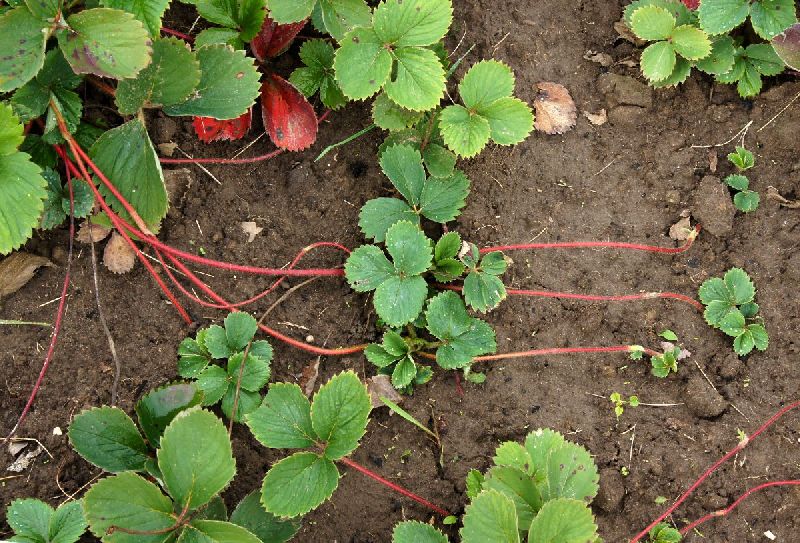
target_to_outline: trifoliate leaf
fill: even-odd
[[[305,448],[313,446],[319,438],[312,427],[311,416],[311,404],[298,385],[286,383],[276,383],[270,386],[261,406],[246,417],[246,423],[255,437],[264,445],[271,448]]]
[[[710,40],[707,34],[693,25],[683,25],[673,29],[671,37],[671,41],[676,52],[685,59],[692,60],[697,60],[705,58],[710,54],[712,49]]]
[[[0,51],[4,51],[0,59],[0,92],[7,92],[22,86],[33,78],[42,67],[45,57],[45,45],[49,34],[44,31],[48,25],[33,15],[29,9],[24,5],[10,10],[0,16]]]
[[[643,75],[649,80],[655,82],[661,81],[669,77],[672,73],[677,60],[675,49],[671,43],[666,41],[659,41],[648,46],[642,53],[640,62]]]
[[[730,187],[736,190],[743,191],[749,189],[749,181],[747,177],[743,175],[737,174],[731,174],[724,179],[725,183]]]
[[[487,471],[483,488],[499,491],[514,502],[518,521],[518,529],[522,532],[527,532],[533,519],[542,506],[542,498],[530,475],[518,468],[503,466],[496,466]]]
[[[420,198],[426,178],[420,152],[409,145],[395,145],[385,149],[380,157],[381,169],[395,187],[412,206],[419,206]]]
[[[711,42],[712,46],[710,54],[702,59],[696,62],[696,67],[706,73],[714,75],[720,75],[728,72],[733,68],[735,59],[735,47],[733,39],[729,36],[724,35],[714,37]]]
[[[8,506],[6,518],[8,524],[14,532],[13,540],[34,543],[47,543],[49,538],[49,527],[54,511],[49,505],[37,499],[16,499]]]
[[[740,356],[744,356],[750,353],[755,346],[755,342],[752,333],[745,330],[741,334],[736,336],[733,343],[734,352]]]
[[[445,79],[445,72],[435,52],[429,49],[417,47],[400,47],[393,52],[396,63],[392,78],[385,83],[385,91],[391,100],[407,109],[415,111],[424,111],[437,107],[444,93]],[[404,4],[413,2],[406,0]]]
[[[107,8],[113,8],[133,14],[135,18],[144,24],[151,37],[158,38],[161,27],[161,20],[169,4],[169,0],[101,0],[101,5]]]
[[[141,119],[134,119],[124,124],[105,132],[94,144],[89,151],[90,156],[97,166],[131,205],[150,229],[156,232],[162,219],[166,216],[168,200],[162,172],[155,150]],[[102,183],[99,189],[106,200],[114,210],[130,221],[130,218],[122,205]],[[131,176],[130,172],[137,172],[137,176]]]
[[[493,275],[502,275],[507,270],[508,262],[502,252],[498,251],[494,251],[488,253],[483,256],[480,262],[480,269],[484,272]]]
[[[408,277],[424,273],[431,264],[432,256],[432,248],[430,242],[422,231],[412,223],[404,221],[392,226],[388,231],[386,237],[386,249],[392,257],[395,270],[400,277]]]
[[[68,432],[69,438],[73,447],[83,458],[106,471],[117,472],[132,470],[138,471],[143,469],[145,461],[148,457],[148,448],[133,421],[120,409],[106,406],[83,411],[73,419]]]
[[[163,108],[166,114],[176,116],[188,115],[214,118],[223,120],[237,118],[246,112],[254,103],[260,92],[260,75],[251,58],[246,57],[243,50],[233,50],[230,46],[212,45],[200,48],[196,53],[200,65],[201,75],[200,81],[195,92],[184,102]]]
[[[355,100],[368,98],[380,90],[388,79],[392,70],[393,62],[392,57],[372,28],[356,28],[343,37],[340,48],[336,52],[334,66],[337,81],[343,93],[348,97]]]
[[[782,33],[789,27],[797,22],[795,2],[792,0],[759,0],[752,3],[750,10],[751,23],[756,33],[762,38],[766,40],[771,40],[777,35]]]
[[[85,495],[83,505],[90,530],[97,537],[110,543],[131,542],[134,538],[119,530],[111,535],[107,534],[108,529],[113,526],[129,530],[146,531],[155,531],[166,530],[173,526],[175,521],[172,501],[154,484],[132,472],[125,472],[101,480],[92,486]],[[167,540],[168,532],[159,537],[154,537],[148,540],[154,542]]]
[[[392,225],[400,221],[408,221],[417,224],[419,223],[419,216],[403,201],[396,198],[387,198],[383,197],[370,200],[362,207],[359,216],[359,226],[366,237],[371,238],[378,242],[383,242],[387,231]]]
[[[438,348],[436,354],[438,364],[443,368],[450,369],[464,367],[472,363],[472,359],[476,356],[496,351],[496,343],[494,330],[484,322],[469,316],[462,300],[455,292],[449,291],[438,295],[430,301],[426,313],[427,329],[435,336],[442,341],[443,345]]]
[[[375,32],[384,43],[391,44],[399,48],[413,46],[428,46],[442,39],[448,31],[452,17],[452,6],[450,0],[387,0],[376,8],[373,16]]]
[[[455,154],[442,146],[430,142],[422,152],[424,163],[430,175],[434,177],[446,178],[453,175],[455,165],[457,160]]]
[[[431,525],[416,521],[403,521],[394,526],[392,537],[392,543],[448,543],[447,537]]]
[[[88,525],[83,512],[81,501],[71,501],[58,506],[50,520],[49,531],[47,535],[47,540],[50,543],[73,543],[77,541],[86,530]]]
[[[440,130],[444,141],[449,148],[462,157],[469,158],[478,154],[488,143],[492,132],[488,119],[476,113],[472,113],[461,105],[453,105],[445,107],[440,114]]]
[[[373,245],[365,245],[354,250],[348,258],[345,265],[345,272],[349,285],[357,292],[367,292],[375,289],[394,275],[394,268],[380,248]]]
[[[469,193],[470,182],[461,171],[455,171],[453,175],[448,178],[439,178],[431,177],[425,181],[420,198],[420,213],[434,222],[445,223],[456,218],[466,203],[466,199]]]
[[[484,490],[472,500],[471,504],[466,507],[463,519],[463,526],[459,532],[463,543],[485,543],[490,541],[496,543],[520,543],[518,523],[514,502],[503,494],[494,490]]]
[[[464,281],[464,297],[467,304],[474,309],[484,313],[498,306],[501,301],[505,299],[507,295],[505,287],[500,279],[496,276],[485,272],[473,270],[469,272]]]
[[[236,351],[230,347],[228,343],[228,339],[224,328],[217,325],[213,325],[204,330],[203,344],[209,352],[213,358],[219,359],[228,358]]]
[[[280,517],[297,517],[310,511],[329,499],[338,486],[339,472],[332,461],[311,452],[298,452],[274,464],[264,477],[261,502],[267,511]]]
[[[676,20],[670,12],[663,8],[655,6],[645,6],[635,10],[632,14],[630,22],[632,31],[641,39],[649,41],[665,40],[669,38],[675,28]]]
[[[191,407],[202,404],[202,391],[193,383],[177,383],[154,389],[149,392],[138,401],[135,408],[140,425],[151,446],[155,448],[159,446],[161,436],[165,429],[178,413]]]
[[[396,332],[389,330],[384,334],[382,343],[383,349],[390,354],[397,356],[402,356],[407,354],[410,352],[410,348],[402,336]]]
[[[422,117],[421,113],[406,109],[398,105],[390,99],[385,92],[378,95],[373,103],[372,112],[373,122],[379,127],[383,129],[393,131],[402,130],[410,127],[417,123]]]
[[[733,29],[743,23],[746,19],[750,12],[750,0],[718,0],[709,2],[702,2],[698,9],[700,27],[709,34],[723,34]]]
[[[305,66],[297,69],[291,74],[290,82],[308,97],[319,91],[321,100],[326,107],[336,109],[347,103],[334,78],[333,64],[334,54],[333,46],[321,39],[313,39],[303,43],[300,50],[300,56]]]
[[[735,194],[733,199],[734,205],[739,211],[746,213],[754,211],[759,207],[760,197],[757,192],[749,190],[745,190],[736,194]]]
[[[336,41],[341,41],[346,33],[356,27],[369,26],[372,14],[370,9],[365,0],[319,0],[318,6],[321,19],[325,29]]]
[[[417,368],[412,358],[406,355],[398,362],[393,371],[391,377],[392,385],[397,389],[402,389],[409,385],[415,379],[417,372]]]
[[[315,394],[311,409],[312,426],[317,436],[326,443],[324,454],[329,460],[336,460],[349,454],[358,446],[358,442],[365,432],[371,407],[371,402],[366,387],[353,372],[343,372],[333,377]]]
[[[393,364],[406,355],[402,355],[398,356],[387,352],[383,346],[375,344],[369,344],[365,350],[365,355],[369,361],[379,368],[384,368]]]
[[[755,288],[753,282],[745,271],[739,268],[732,268],[725,273],[723,279],[729,295],[729,300],[736,305],[740,305],[752,301],[755,295]]]
[[[207,503],[227,486],[235,474],[235,461],[232,455],[231,444],[225,427],[221,420],[210,412],[195,407],[178,414],[166,428],[161,438],[161,446],[157,453],[158,465],[163,475],[164,484],[175,501],[179,511],[185,507],[190,510],[195,509]],[[185,445],[198,442],[202,439],[202,446],[189,447]]]
[[[230,517],[230,522],[242,527],[258,537],[264,543],[284,543],[290,540],[300,528],[301,524],[299,520],[290,520],[281,519],[264,510],[260,502],[260,493],[256,491],[247,495],[235,508]]]
[[[592,513],[588,506],[581,501],[568,499],[557,499],[546,502],[531,524],[528,539],[529,543],[582,543],[597,540],[597,530]]]
[[[682,57],[678,56],[672,72],[668,77],[658,82],[652,81],[650,83],[653,88],[660,88],[673,87],[686,81],[691,73],[692,63]]]
[[[68,29],[57,32],[58,41],[65,58],[76,73],[87,73],[120,79],[133,77],[150,62],[152,53],[150,37],[147,30],[133,15],[119,9],[103,8],[96,8],[81,11],[67,18]]]
[[[745,332],[745,319],[742,313],[737,310],[732,310],[723,317],[719,323],[719,327],[722,332],[733,337],[737,337],[741,335]]]
[[[376,290],[374,300],[375,309],[379,316],[391,326],[401,326],[414,320],[422,310],[427,292],[427,285],[424,279],[419,276],[405,277],[393,276],[379,286]]]
[[[132,114],[144,107],[170,106],[183,102],[196,88],[200,80],[200,65],[195,55],[184,42],[175,38],[157,39],[153,45],[153,53],[152,62],[138,74],[136,78],[121,80],[116,90],[115,100],[121,114]]]
[[[197,386],[203,391],[203,406],[209,406],[215,404],[221,400],[228,388],[229,384],[228,376],[225,370],[219,366],[215,365],[208,365],[200,374],[197,379]]]

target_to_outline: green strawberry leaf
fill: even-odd
[[[307,513],[329,499],[338,486],[339,473],[334,463],[330,460],[311,452],[298,452],[274,464],[264,477],[261,502],[267,511],[280,517],[296,517]]]
[[[653,82],[660,82],[667,78],[673,73],[677,60],[675,49],[672,43],[665,41],[659,41],[648,46],[642,53],[640,62],[643,75],[649,80]]]
[[[719,323],[720,330],[727,335],[734,337],[738,337],[744,333],[746,328],[745,319],[744,315],[737,309],[733,309],[724,316]]]
[[[456,258],[462,246],[462,241],[460,235],[456,232],[448,232],[443,235],[436,244],[434,250],[434,261],[438,263],[443,260]]]
[[[300,521],[292,519],[287,520],[281,519],[264,510],[260,502],[260,493],[256,491],[247,495],[236,507],[230,517],[230,522],[246,529],[257,537],[264,543],[284,543],[290,540],[301,527]]]
[[[51,520],[54,513],[53,508],[40,500],[31,498],[27,499],[16,499],[11,502],[7,510],[6,521],[15,534],[11,541],[18,541],[28,543],[47,543],[49,539],[49,532]]]
[[[644,40],[651,41],[666,40],[671,36],[676,24],[676,19],[670,12],[663,8],[652,5],[642,7],[633,11],[630,21],[630,27],[637,37]]]
[[[256,319],[250,314],[243,312],[232,312],[225,318],[224,322],[227,344],[231,351],[238,351],[243,350],[254,337],[258,327]]]
[[[124,11],[132,14],[138,21],[142,22],[152,38],[158,38],[160,31],[162,18],[169,4],[169,0],[101,0],[101,5],[107,8],[112,8]]]
[[[597,494],[599,478],[596,465],[588,451],[580,445],[567,441],[556,431],[539,429],[526,436],[525,446],[530,456],[534,479],[545,503],[558,498],[569,498],[583,501],[587,503]]]
[[[349,454],[358,446],[358,442],[365,433],[371,409],[370,397],[365,386],[353,372],[349,371],[334,376],[315,394],[311,409],[312,426],[317,436],[326,443],[324,454],[327,459],[336,460]]]
[[[85,9],[66,18],[68,29],[57,31],[58,43],[66,59],[76,73],[90,73],[100,76],[120,79],[134,77],[150,63],[152,51],[150,37],[143,24],[131,14],[118,9],[104,8]]]
[[[369,361],[379,368],[384,368],[393,364],[405,356],[405,355],[398,356],[387,352],[383,346],[376,344],[369,344],[365,350],[365,355]]]
[[[529,475],[532,473],[532,460],[528,452],[523,445],[512,441],[508,441],[500,444],[496,450],[493,459],[494,464],[497,466],[511,467],[522,471]]]
[[[481,114],[488,120],[491,140],[498,145],[514,145],[523,141],[530,133],[533,127],[533,115],[528,105],[520,99],[513,97],[505,97],[497,100],[481,110]]]
[[[723,280],[727,289],[731,303],[738,305],[753,301],[755,294],[755,288],[753,282],[745,271],[739,268],[732,268],[725,273]]]
[[[50,520],[49,529],[46,540],[50,543],[73,543],[77,541],[86,530],[88,525],[83,512],[81,501],[71,501],[58,506]]]
[[[760,324],[751,324],[747,326],[747,331],[752,336],[755,348],[761,351],[765,351],[768,347],[769,343],[769,339],[768,334],[764,326]]]
[[[207,331],[204,329],[197,332],[196,339],[187,338],[183,340],[179,346],[178,351],[179,358],[178,365],[178,372],[181,377],[188,378],[196,378],[202,370],[206,368],[211,361],[212,357],[205,345],[205,338]]]
[[[649,535],[649,543],[681,543],[682,537],[679,531],[665,523],[660,523],[650,530]]]
[[[228,45],[235,49],[240,49],[244,48],[244,44],[240,38],[239,32],[235,29],[219,27],[213,27],[202,30],[195,38],[194,45],[197,50],[210,45]]]
[[[373,17],[375,31],[383,43],[391,44],[399,48],[414,46],[427,46],[439,41],[447,34],[452,18],[452,5],[450,0],[387,0],[376,8]]]
[[[4,52],[0,59],[0,92],[7,92],[20,87],[32,79],[42,67],[45,59],[45,46],[49,33],[44,31],[48,25],[32,14],[26,6],[19,6],[0,15],[0,51]]]
[[[416,521],[403,521],[394,526],[392,537],[392,543],[448,543],[447,537],[431,525]]]
[[[754,211],[758,208],[760,201],[760,197],[757,192],[749,190],[745,190],[736,194],[735,194],[733,199],[734,205],[739,211],[746,213]]]
[[[518,529],[522,532],[527,532],[533,519],[541,508],[543,504],[541,495],[530,476],[524,471],[513,467],[495,466],[486,473],[483,488],[497,491],[512,499],[514,503],[518,520]]]
[[[795,3],[793,0],[757,0],[751,4],[750,12],[751,22],[754,30],[760,37],[766,40],[770,40],[797,22],[797,17]]]
[[[676,25],[682,25],[696,22],[696,15],[691,11],[679,0],[634,0],[626,6],[624,10],[624,20],[629,29],[632,25],[632,17],[635,12],[642,7],[651,6],[659,7],[667,10],[676,20]]]
[[[157,453],[158,465],[162,473],[165,487],[176,502],[178,511],[184,508],[195,509],[207,503],[224,489],[232,479],[235,473],[235,464],[227,431],[221,420],[213,414],[198,407],[193,407],[178,414],[165,429],[160,441],[161,446]],[[202,446],[186,446],[202,439]]]
[[[499,99],[511,96],[514,90],[515,80],[513,73],[510,67],[503,63],[495,60],[484,60],[473,65],[464,76],[458,87],[461,98],[467,108],[477,111],[489,106]]]
[[[164,431],[169,424],[179,412],[202,403],[202,393],[194,383],[177,383],[154,389],[143,396],[136,404],[135,409],[139,422],[146,437],[152,447],[157,448]]]
[[[463,526],[460,531],[462,543],[485,543],[490,541],[494,543],[520,543],[520,538],[518,528],[518,521],[514,502],[510,498],[495,490],[484,490],[472,500],[471,504],[466,507],[463,519]]]
[[[195,519],[185,526],[181,534],[179,541],[185,542],[194,541],[198,541],[220,543],[262,543],[260,539],[244,528],[235,524],[218,520],[211,520]]]
[[[275,383],[270,386],[261,406],[246,417],[246,423],[257,440],[267,447],[274,448],[307,448],[313,446],[319,439],[313,428],[311,420],[311,404],[298,385],[286,383]]]
[[[216,365],[208,365],[199,375],[196,382],[198,387],[203,393],[203,400],[202,405],[207,406],[214,405],[222,399],[229,387],[229,380],[227,372],[221,367]]]
[[[391,375],[392,385],[398,389],[402,389],[410,385],[417,375],[417,368],[415,362],[410,356],[406,355],[396,365]]]
[[[354,28],[359,27],[369,26],[372,17],[372,13],[365,0],[319,0],[318,6],[323,25],[327,32],[338,41],[342,40],[345,34]]]
[[[469,306],[478,311],[485,313],[499,305],[501,301],[507,297],[507,293],[505,287],[500,279],[495,275],[481,271],[473,270],[468,273],[464,281],[464,299]]]
[[[279,24],[286,24],[301,21],[310,17],[317,0],[267,0],[266,4],[272,19]]]
[[[444,108],[440,114],[440,130],[445,144],[454,152],[460,156],[467,158],[477,155],[489,142],[492,131],[488,119],[476,113],[472,113],[461,105],[451,105]]]
[[[248,353],[247,360],[241,374],[241,389],[252,392],[259,392],[269,380],[271,373],[269,361],[271,360],[254,355]],[[227,368],[228,378],[234,389],[239,378],[240,370],[244,356],[244,352],[240,352],[233,355],[229,360]]]
[[[561,498],[546,502],[534,519],[530,526],[528,539],[529,543],[579,543],[595,541],[597,537],[597,528],[591,511],[587,505],[581,501]]]
[[[304,42],[300,50],[300,56],[305,66],[297,69],[290,75],[290,80],[305,96],[310,97],[316,92],[320,91],[320,97],[324,105],[332,109],[337,109],[346,103],[346,99],[335,81],[333,68],[334,52],[333,46],[324,40],[320,39],[313,39]]]
[[[749,180],[746,176],[738,174],[732,174],[725,177],[724,181],[728,186],[736,190],[741,191],[747,190],[749,187]]]
[[[729,35],[714,36],[711,41],[711,51],[709,55],[696,62],[696,67],[706,73],[713,75],[719,75],[727,73],[733,68],[735,59],[735,45],[733,39]]]
[[[721,34],[726,33],[740,25],[745,21],[750,12],[750,0],[718,0],[716,1],[701,3],[698,9],[698,15],[701,29],[710,34]]]
[[[419,151],[411,146],[403,144],[389,147],[384,150],[380,156],[380,165],[383,172],[390,180],[394,186],[411,205],[417,207],[420,203],[420,198],[426,179],[425,173],[422,163],[422,157]]]
[[[739,171],[744,171],[753,167],[755,161],[753,153],[741,146],[737,146],[734,152],[727,155],[728,160],[736,166]],[[744,188],[738,190],[744,190],[748,188],[746,185]]]
[[[381,92],[373,102],[372,111],[373,122],[379,127],[386,130],[395,131],[407,129],[415,125],[422,117],[422,113],[413,111],[397,105],[385,92]]]
[[[750,353],[755,346],[755,341],[751,332],[745,330],[734,338],[733,347],[735,352],[740,356],[744,356]]]
[[[185,102],[165,107],[164,111],[167,115],[178,116],[199,116],[210,117],[222,120],[237,118],[246,112],[254,103],[260,92],[260,76],[252,58],[246,57],[244,51],[235,49],[225,45],[210,45],[196,50],[196,56],[199,62],[201,73],[200,81],[194,93]]]
[[[149,454],[147,446],[133,421],[119,408],[105,406],[86,410],[75,417],[69,427],[68,436],[73,448],[87,461],[111,473],[133,470],[142,471]]]
[[[446,223],[456,218],[466,203],[466,199],[469,193],[470,182],[461,170],[456,170],[449,178],[441,178],[431,177],[425,181],[419,203],[419,210],[422,215],[435,222]]]
[[[383,251],[379,247],[372,245],[364,245],[354,250],[348,258],[345,264],[345,274],[349,284],[357,292],[367,292],[375,289],[394,275],[394,269],[391,262],[387,259]]]
[[[424,111],[432,109],[438,105],[444,93],[445,87],[445,72],[435,52],[429,49],[417,47],[400,47],[394,51],[395,68],[391,79],[385,83],[385,91],[390,99],[404,108],[415,111]],[[412,4],[415,2],[406,0],[404,4]]]
[[[770,44],[753,44],[745,47],[745,58],[748,64],[752,65],[759,73],[765,76],[772,76],[777,75],[783,72],[785,68],[783,61],[777,54],[774,49]]]
[[[155,107],[175,105],[185,101],[195,89],[200,81],[200,65],[195,55],[184,42],[175,38],[166,38],[154,40],[152,62],[133,79],[123,79],[116,88],[115,101],[120,113],[131,115],[143,107]]]
[[[371,238],[378,242],[383,242],[387,231],[391,226],[400,221],[408,221],[417,224],[419,223],[419,216],[403,201],[396,198],[382,197],[370,200],[362,207],[359,216],[359,226],[366,237]]]
[[[485,479],[484,478],[483,474],[476,470],[472,469],[467,474],[465,483],[467,496],[471,500],[480,494]]]
[[[261,395],[257,392],[248,391],[243,388],[239,390],[238,401],[236,397],[235,377],[231,381],[222,399],[220,404],[222,411],[228,419],[232,419],[236,422],[244,422],[245,416],[254,411],[258,408],[262,400]],[[234,416],[234,403],[236,403],[236,412]]]
[[[711,41],[706,33],[692,25],[683,25],[675,28],[672,32],[671,39],[674,49],[679,55],[688,60],[699,60],[709,56],[712,50]]]
[[[414,320],[422,310],[427,293],[427,285],[424,278],[418,276],[404,277],[394,276],[383,283],[375,290],[374,305],[379,316],[391,326],[401,326]]]
[[[340,48],[336,51],[334,65],[336,80],[345,96],[355,100],[365,99],[377,93],[384,85],[390,76],[393,64],[393,58],[380,39],[372,28],[355,28],[343,37]]]
[[[170,532],[166,530],[173,526],[175,521],[172,501],[154,484],[132,472],[124,472],[114,476],[105,478],[91,486],[83,500],[83,506],[90,530],[97,538],[110,543],[126,543],[136,541],[146,541],[150,543],[161,543],[170,538]],[[106,532],[113,526],[129,530],[144,531],[165,531],[165,533],[144,538],[140,536],[131,536],[119,530],[110,535]]]
[[[460,368],[470,365],[474,357],[496,351],[496,343],[494,331],[489,325],[482,321],[469,316],[462,300],[454,291],[442,292],[431,300],[425,313],[428,331],[444,343],[437,350],[436,354],[437,362],[441,367],[448,369]]]
[[[425,165],[430,175],[434,177],[446,178],[452,176],[457,159],[455,154],[442,146],[434,143],[429,143],[422,153]]]
[[[746,318],[751,318],[755,317],[759,310],[759,305],[754,302],[750,302],[740,305],[739,309]]]
[[[203,344],[213,358],[218,359],[222,359],[230,357],[236,351],[229,346],[225,329],[217,325],[213,325],[204,330]]]

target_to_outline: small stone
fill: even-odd
[[[307,335],[305,339],[306,343],[310,343],[309,344],[313,343],[315,339],[313,335]]]
[[[612,513],[620,511],[625,493],[624,479],[618,470],[611,468],[606,468],[600,471],[599,491],[593,503],[607,513]]]
[[[653,92],[651,88],[632,77],[609,73],[605,73],[600,76],[597,81],[597,86],[601,93],[605,94],[609,101],[609,105],[632,105],[647,108],[651,107],[653,102]]]
[[[724,398],[700,376],[693,376],[689,381],[684,394],[686,406],[692,414],[698,417],[706,419],[712,419],[722,414],[726,410],[728,405]]]
[[[57,426],[53,428],[52,433],[55,436],[62,436],[63,434],[63,432],[61,428]]]
[[[726,235],[732,231],[734,216],[736,211],[729,193],[726,187],[717,176],[704,176],[694,193],[694,205],[692,214],[702,226],[704,231],[716,236]]]

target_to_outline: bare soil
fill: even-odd
[[[464,478],[469,468],[486,469],[499,441],[522,439],[532,429],[551,426],[590,449],[602,471],[601,491],[594,508],[603,538],[611,542],[625,541],[664,510],[657,497],[676,498],[706,467],[736,443],[738,428],[748,432],[799,395],[797,331],[800,327],[800,213],[763,198],[771,184],[787,198],[800,198],[800,159],[797,135],[800,101],[769,122],[800,90],[800,82],[788,76],[770,81],[756,101],[741,101],[733,90],[697,74],[677,89],[653,91],[641,84],[637,68],[625,65],[638,54],[612,30],[623,6],[618,2],[479,0],[457,3],[451,46],[476,44],[469,61],[495,56],[516,70],[518,95],[532,103],[537,81],[555,81],[568,87],[580,111],[608,111],[608,123],[596,127],[580,115],[576,128],[561,137],[535,134],[516,148],[490,148],[477,159],[461,163],[474,185],[467,208],[455,227],[477,245],[565,240],[618,240],[674,246],[667,231],[685,209],[708,226],[689,253],[673,256],[605,250],[518,252],[505,280],[511,287],[611,294],[667,289],[693,296],[702,281],[738,265],[753,276],[771,340],[768,351],[740,359],[732,353],[730,340],[707,326],[691,307],[663,300],[610,304],[512,298],[487,317],[497,330],[499,352],[545,347],[637,343],[658,348],[660,329],[675,329],[693,355],[676,374],[662,381],[651,376],[647,366],[617,355],[544,357],[483,364],[488,380],[458,395],[453,374],[439,373],[404,403],[422,422],[438,421],[443,435],[445,465],[437,467],[438,453],[422,433],[384,409],[377,409],[355,460],[457,514],[465,506]],[[369,124],[368,108],[358,103],[330,116],[314,149],[247,166],[208,166],[219,184],[197,166],[188,168],[189,189],[177,190],[160,238],[178,247],[205,251],[210,257],[255,265],[282,266],[310,241],[331,240],[353,247],[364,242],[356,224],[359,208],[367,200],[391,192],[374,159],[380,136],[374,132],[314,163],[318,151]],[[99,473],[76,455],[53,428],[67,429],[71,416],[83,408],[109,403],[114,372],[95,306],[88,246],[78,246],[65,324],[54,360],[36,404],[19,435],[41,440],[54,458],[42,454],[22,477],[0,481],[1,501],[31,495],[57,504]],[[101,297],[121,359],[120,406],[128,412],[146,390],[176,379],[176,346],[189,331],[139,264],[133,272],[119,277],[101,269]],[[307,517],[297,542],[387,542],[394,524],[405,518],[428,520],[429,512],[347,469],[332,500]],[[297,292],[272,313],[271,325],[299,339],[312,334],[317,345],[342,346],[377,339],[369,298],[352,293],[341,279],[321,279]],[[800,419],[791,414],[707,482],[673,519],[678,525],[726,505],[751,486],[773,479],[797,478],[800,467]],[[800,534],[800,491],[772,489],[750,498],[732,516],[709,523],[689,541],[764,542],[767,529],[787,543]],[[50,335],[47,329],[1,327],[0,434],[13,426],[38,373]],[[64,273],[66,231],[39,234],[26,249],[52,258],[58,266],[42,270],[25,288],[0,303],[2,317],[51,322]],[[734,144],[706,149],[693,146],[726,142],[750,122],[744,143],[757,155],[750,183],[762,196],[762,206],[753,214],[733,213],[715,178],[731,173],[725,157]],[[264,472],[282,455],[259,445],[242,426],[233,431],[239,473],[224,497],[230,506],[259,485]],[[154,117],[149,124],[156,144],[172,140],[193,156],[233,156],[245,143],[202,145],[195,140],[189,123]],[[264,288],[264,280],[207,270],[209,283],[232,299],[244,299]],[[313,356],[274,342],[273,379],[295,381]],[[321,359],[321,381],[348,367],[367,377],[375,372],[362,356]],[[630,407],[618,421],[607,398],[610,393],[636,394],[645,403],[678,403],[676,407]],[[265,229],[249,244],[238,223],[252,220]],[[194,307],[199,326],[222,319],[223,313]],[[607,68],[584,58],[588,51],[607,53],[616,63]],[[319,255],[308,265],[340,265],[340,255]],[[272,147],[263,137],[246,153],[265,153]],[[170,15],[176,29],[189,29],[181,14]],[[275,298],[254,305],[254,315],[264,311]],[[2,466],[12,461],[3,449]]]

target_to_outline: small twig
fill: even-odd
[[[262,316],[258,323],[263,323],[267,316],[276,308],[287,299],[297,290],[313,282],[320,277],[312,277],[290,288],[282,295],[271,305],[268,308]]]
[[[203,171],[210,177],[219,185],[222,185],[221,181],[215,176],[204,166],[198,162],[190,155],[184,151],[179,147],[175,148],[188,159],[190,159],[191,163],[195,165]],[[164,163],[164,159],[160,159],[162,163]]]
[[[771,118],[762,126],[756,132],[760,132],[772,123],[787,109],[800,97],[800,93],[796,94],[782,109]]]
[[[690,148],[705,148],[722,147],[729,144],[741,136],[742,140],[742,146],[744,146],[744,139],[750,127],[754,121],[751,120],[738,132],[728,140],[726,142],[710,145],[691,145]]]

